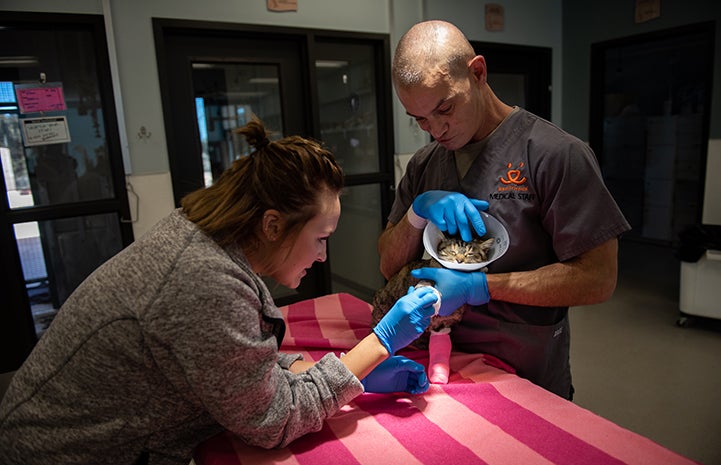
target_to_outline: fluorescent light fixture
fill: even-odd
[[[191,67],[193,68],[191,69],[213,69],[219,67],[219,65],[212,63],[192,63]]]
[[[250,78],[248,81],[249,84],[278,84],[279,81],[277,77],[257,77],[255,78]]]
[[[336,60],[317,60],[315,63],[317,68],[341,68],[349,65],[348,61]]]
[[[12,56],[8,57],[0,57],[0,66],[21,66],[38,65],[39,63],[37,58],[33,56]]]

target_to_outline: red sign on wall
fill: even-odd
[[[64,98],[62,84],[58,82],[54,83],[40,84],[23,84],[15,85],[15,90],[19,109],[22,114],[58,111],[63,111],[67,109]]]

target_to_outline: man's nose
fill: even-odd
[[[447,128],[446,122],[439,118],[434,118],[429,121],[429,127],[428,132],[432,135],[434,139],[439,139],[446,132]]]

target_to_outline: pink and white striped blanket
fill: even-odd
[[[583,465],[611,464],[686,465],[696,463],[673,452],[644,437],[627,430],[500,368],[496,360],[480,354],[466,354],[453,352],[450,363],[451,375],[447,385],[432,384],[428,392],[417,396],[398,394],[363,394],[327,421],[320,432],[309,434],[283,449],[266,450],[248,446],[228,433],[220,434],[197,447],[194,459],[198,465],[260,465],[264,464],[327,465],[370,464],[375,465],[448,464],[554,464]],[[330,351],[338,353],[350,348],[370,331],[371,309],[369,304],[347,294],[333,294],[281,308],[288,326],[282,348],[284,352],[301,353],[308,359],[317,360]],[[405,355],[427,365],[427,352],[405,351]]]

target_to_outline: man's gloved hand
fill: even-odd
[[[426,392],[429,387],[429,381],[424,366],[412,360],[402,356],[392,356],[381,363],[361,381],[366,392],[380,393],[403,392],[407,392],[413,394],[420,394]]]
[[[413,202],[412,209],[414,213],[420,217],[431,221],[442,231],[447,231],[452,235],[460,233],[462,239],[467,242],[473,239],[471,225],[480,237],[486,234],[486,229],[479,211],[488,209],[488,202],[475,199],[470,199],[461,193],[437,190],[431,190],[418,195]]]
[[[434,313],[433,305],[438,299],[431,287],[421,287],[417,289],[411,287],[406,295],[400,298],[373,329],[379,340],[392,356],[398,350],[406,346],[419,337],[430,323],[431,317]]]
[[[480,272],[465,272],[441,268],[419,268],[411,271],[412,276],[419,279],[433,281],[435,287],[441,294],[441,304],[439,315],[448,316],[465,303],[472,305],[482,305],[491,301],[487,285],[486,273]]]

